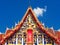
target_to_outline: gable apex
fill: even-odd
[[[28,7],[28,8],[21,21],[22,22],[24,22],[29,14],[31,14],[32,18],[33,16],[34,21],[39,22],[37,23],[41,23],[39,24],[44,27],[40,21],[39,21],[34,12],[32,8],[33,7]]]

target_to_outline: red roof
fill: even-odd
[[[55,31],[56,38],[57,36],[60,41],[60,32],[59,31]]]
[[[50,36],[53,40],[59,44],[60,44],[59,40],[60,38],[60,36],[56,37],[58,36],[55,36],[56,32],[55,35],[51,29],[44,28],[44,26],[39,22],[34,13],[32,9],[33,8],[28,8],[28,9],[25,15],[22,20],[14,29],[8,30],[6,32],[5,36],[3,38],[0,33],[0,41],[1,39],[0,44],[3,44],[7,39],[13,35],[19,30],[26,19],[29,13],[33,14],[31,15],[34,19],[39,27],[43,32],[47,34],[47,36]],[[58,33],[57,34],[57,35],[60,34],[60,32]],[[48,32],[48,30],[49,30],[49,31]]]
[[[5,35],[6,34],[0,34],[0,42],[2,40]]]
[[[13,31],[14,30],[7,30],[6,33],[6,35]]]

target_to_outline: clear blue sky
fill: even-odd
[[[15,25],[15,21],[16,23],[21,20],[24,15],[26,11],[29,6],[29,0],[0,0],[0,32],[4,33],[6,31],[6,27],[9,27],[10,28]],[[57,30],[60,28],[60,1],[58,0],[30,0],[31,7],[33,8],[33,9],[37,7],[41,7],[44,8],[44,6],[47,6],[47,10],[46,13],[43,14],[43,17],[38,17],[39,21],[41,21],[45,23],[45,26],[51,27],[52,25],[56,31]]]

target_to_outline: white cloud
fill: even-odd
[[[43,16],[43,13],[46,12],[46,7],[47,9],[46,5],[45,8],[42,8],[38,7],[33,9],[33,10],[37,17],[42,16]]]

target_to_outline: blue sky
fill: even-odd
[[[12,28],[12,26],[15,26],[15,21],[17,24],[19,20],[20,21],[24,15],[26,11],[29,6],[29,0],[0,0],[0,32],[4,33],[6,31],[6,27]],[[40,16],[38,17],[39,21],[42,21],[42,23],[45,23],[45,26],[50,28],[51,27],[53,26],[55,30],[56,30],[60,29],[60,1],[59,0],[55,1],[57,0],[30,0],[30,4],[33,10],[34,9],[38,7],[41,8],[45,8],[45,5],[47,7],[46,12],[43,13],[43,16]]]

